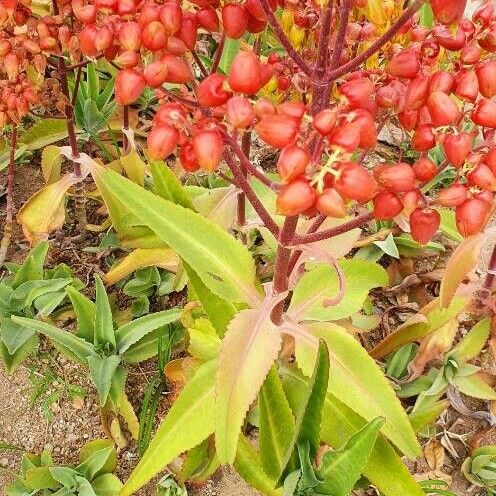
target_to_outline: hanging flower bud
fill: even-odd
[[[235,128],[244,129],[248,127],[253,123],[255,116],[252,106],[248,99],[242,96],[233,96],[228,101],[226,107],[226,116],[229,123]]]
[[[327,188],[318,197],[315,205],[317,209],[320,213],[329,217],[338,218],[345,217],[347,212],[346,207],[345,201],[337,191],[333,188]]]
[[[461,20],[466,6],[467,0],[430,0],[430,5],[435,18],[439,22],[443,24],[450,24],[455,23]]]
[[[128,51],[136,51],[140,49],[141,43],[141,34],[142,30],[140,25],[137,22],[132,21],[122,24],[119,29],[118,36],[119,42],[123,50]]]
[[[257,93],[262,86],[262,81],[261,66],[259,58],[252,51],[240,51],[234,58],[231,64],[228,77],[229,85],[233,91],[249,95]]]
[[[157,60],[145,66],[143,73],[147,85],[153,88],[158,88],[166,81],[168,72],[168,68],[166,64],[159,60]]]
[[[278,194],[276,202],[276,210],[279,215],[292,216],[301,214],[311,208],[316,203],[317,195],[315,191],[305,179],[297,179],[282,187]]]
[[[164,26],[161,22],[157,21],[152,21],[152,22],[143,27],[142,33],[141,37],[143,45],[147,48],[152,51],[159,51],[167,46],[167,34],[166,30]]]
[[[291,117],[283,115],[265,115],[255,127],[261,138],[270,145],[276,148],[282,148],[295,140],[298,131],[299,125],[297,120]]]
[[[483,200],[478,198],[472,198],[457,206],[455,212],[455,217],[457,228],[462,236],[467,237],[478,233],[484,225],[485,221],[490,209],[490,204]]]
[[[485,98],[482,98],[477,104],[472,114],[471,118],[474,123],[481,126],[491,128],[496,128],[496,102]]]
[[[438,230],[440,225],[441,219],[439,212],[432,209],[417,209],[410,214],[410,225],[412,238],[419,243],[423,245],[427,244],[434,236]]]
[[[387,64],[386,70],[391,76],[410,79],[412,79],[416,77],[420,69],[420,65],[417,56],[411,49],[407,51],[403,51],[395,55]]]
[[[143,74],[133,69],[124,69],[119,72],[115,81],[115,96],[116,102],[120,105],[128,105],[135,102],[140,96],[144,90],[146,85],[146,82]]]
[[[376,195],[373,200],[374,208],[374,215],[375,219],[380,220],[388,220],[393,218],[399,214],[405,208],[400,200],[394,193],[384,190]]]
[[[310,156],[308,151],[294,144],[290,144],[283,148],[279,156],[276,167],[283,182],[290,182],[295,179],[304,174],[307,166],[310,161]]]
[[[239,4],[233,3],[225,4],[222,10],[222,19],[224,32],[228,38],[234,39],[238,39],[242,37],[246,31],[248,23],[248,15],[244,8]]]
[[[155,125],[148,135],[147,142],[147,148],[149,156],[153,160],[165,160],[174,150],[179,140],[179,133],[175,128],[167,124]]]
[[[472,137],[469,133],[463,132],[456,134],[447,134],[444,139],[443,144],[444,153],[448,161],[457,168],[463,164],[472,148]]]
[[[440,91],[436,91],[431,93],[427,101],[427,105],[434,127],[450,125],[457,123],[461,116],[460,110],[457,105],[446,93]]]
[[[213,107],[225,104],[233,94],[226,90],[227,83],[225,76],[218,74],[212,74],[203,80],[199,85],[197,89],[197,96],[199,104],[205,107]]]
[[[183,13],[181,7],[177,3],[173,2],[168,2],[160,7],[159,12],[159,18],[161,22],[164,26],[167,35],[170,36],[174,35],[181,28],[182,22]]]
[[[209,172],[214,171],[218,166],[222,158],[224,147],[222,138],[219,132],[215,130],[210,130],[200,130],[195,133],[192,139],[192,143],[196,159],[201,168]]]

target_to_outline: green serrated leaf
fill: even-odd
[[[257,287],[254,262],[248,250],[238,241],[211,222],[195,212],[165,200],[149,192],[114,172],[95,165],[92,173],[99,190],[118,197],[120,203],[134,215],[144,226],[148,226],[183,259],[191,266],[210,290],[231,302],[245,302],[256,307],[259,303],[261,296]]]
[[[166,164],[162,162],[151,162],[151,169],[153,181],[153,192],[165,199],[189,209],[195,210],[192,202],[188,194],[178,178]]]
[[[259,435],[259,445],[260,457],[265,473],[274,480],[278,479],[285,468],[284,464],[286,454],[293,440],[295,428],[295,423],[292,412],[281,384],[276,368],[273,365],[261,389],[259,397],[259,414],[260,418]]]
[[[385,421],[383,417],[378,417],[370,422],[360,430],[352,436],[342,448],[326,453],[318,470],[318,476],[324,481],[316,487],[316,491],[326,494],[331,494],[334,496],[347,496],[352,490],[362,473],[368,462],[378,436],[379,432]]]

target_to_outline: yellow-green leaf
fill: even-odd
[[[351,259],[339,260],[340,266],[344,274],[346,289],[344,297],[338,305],[326,307],[325,301],[334,297],[339,293],[339,280],[335,269],[328,264],[316,264],[308,269],[296,285],[288,312],[295,321],[326,321],[337,320],[349,317],[360,310],[371,288],[388,285],[387,272],[379,265],[368,261]]]
[[[145,172],[146,174],[147,167],[146,163],[142,161],[136,150],[131,150],[128,154],[121,156],[120,161],[125,172],[128,178],[141,186],[144,186]]]
[[[17,220],[21,224],[23,232],[28,241],[32,244],[47,238],[50,233],[58,229],[63,225],[65,218],[65,206],[64,204],[65,196],[70,188],[85,177],[78,178],[72,173],[64,176],[57,182],[44,187],[28,199],[26,203],[22,206],[17,215]]]
[[[121,491],[120,496],[128,496],[134,493],[167,466],[171,461],[184,452],[196,446],[213,433],[214,429],[215,375],[216,361],[210,361],[200,366],[195,374],[182,391],[160,425],[147,450],[125,484]]]
[[[179,264],[179,258],[173,250],[169,248],[137,248],[118,262],[104,277],[104,280],[107,285],[113,285],[138,269],[152,266],[156,266],[172,272],[176,272]]]
[[[303,335],[295,336],[295,350],[297,362],[305,375],[310,375],[315,359],[317,351],[317,337],[324,339],[328,345],[330,358],[330,378],[328,391],[338,398],[350,408],[368,421],[380,416],[386,418],[386,423],[382,431],[404,454],[411,458],[415,458],[421,454],[421,450],[405,411],[390,384],[379,367],[357,340],[350,335],[344,328],[332,323],[313,323],[306,326],[309,331],[314,336],[311,340]]]
[[[289,404],[285,394],[276,368],[272,367],[262,387],[259,397],[259,413],[260,419],[259,446],[260,458],[265,472],[274,480],[278,480],[285,468],[287,452],[291,445],[294,447],[294,441],[295,421]]]
[[[487,317],[481,320],[471,328],[471,330],[463,337],[449,355],[453,357],[459,362],[465,362],[474,358],[481,352],[489,337],[491,329],[491,319]]]
[[[468,273],[476,267],[480,258],[480,254],[485,235],[480,233],[468,238],[458,246],[451,256],[446,266],[444,275],[441,284],[439,297],[440,305],[443,309],[449,306],[459,286],[466,277]]]
[[[19,136],[19,143],[26,145],[28,150],[36,150],[64,139],[68,136],[66,119],[47,118],[39,121]]]
[[[216,294],[232,302],[244,302],[252,306],[260,305],[261,296],[256,283],[254,261],[246,247],[215,224],[197,213],[155,195],[116,173],[94,164],[92,174],[99,189],[109,194],[130,213],[134,222],[155,233],[192,267],[207,287]]]
[[[229,324],[222,342],[217,376],[216,393],[216,410],[215,414],[216,448],[220,463],[233,463],[236,455],[236,449],[241,428],[249,407],[255,399],[272,365],[276,359],[281,345],[281,336],[277,328],[270,320],[270,313],[260,310],[247,309],[239,312]]]
[[[452,302],[449,308],[440,308],[438,299],[433,300],[394,331],[369,352],[370,356],[376,359],[381,358],[385,356],[406,344],[417,341],[440,327],[456,317],[459,313],[463,311],[470,302],[469,298],[461,297],[455,297]]]
[[[46,184],[52,184],[60,179],[61,168],[62,158],[60,151],[60,147],[52,145],[44,147],[42,154],[41,163],[42,172]]]

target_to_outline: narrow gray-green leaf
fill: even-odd
[[[44,335],[55,342],[67,348],[81,360],[96,354],[93,346],[70,332],[63,330],[51,325],[34,319],[30,319],[22,317],[12,316],[14,322],[24,326]]]
[[[306,389],[296,410],[296,423],[295,430],[292,441],[285,454],[279,478],[281,477],[289,462],[293,453],[297,443],[308,443],[310,457],[315,458],[320,441],[320,436],[322,416],[322,411],[327,392],[329,380],[329,351],[325,342],[322,339],[319,344],[317,355],[313,372]]]
[[[100,400],[100,404],[102,407],[106,404],[111,387],[113,377],[120,363],[121,359],[118,355],[104,356],[93,355],[86,358],[88,362],[92,380],[98,392]]]
[[[88,298],[71,286],[69,286],[66,290],[76,315],[78,325],[76,334],[80,337],[93,344],[95,338],[94,335],[95,331],[96,309],[96,305]]]
[[[95,278],[96,292],[96,310],[95,327],[94,342],[95,346],[106,346],[110,345],[112,349],[115,349],[116,342],[114,333],[112,312],[106,291],[102,281],[100,277],[96,274]]]
[[[149,333],[160,327],[176,321],[181,317],[182,311],[181,309],[171,309],[164,311],[153,313],[132,321],[119,328],[116,332],[117,349],[119,354],[123,354],[131,347]]]

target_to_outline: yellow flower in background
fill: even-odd
[[[289,9],[285,9],[282,11],[281,18],[281,23],[283,30],[287,36],[289,33],[291,28],[294,24],[294,11]]]
[[[293,25],[290,30],[289,35],[289,39],[295,48],[296,50],[300,50],[303,46],[305,41],[306,35],[305,29],[297,26],[298,25]]]

